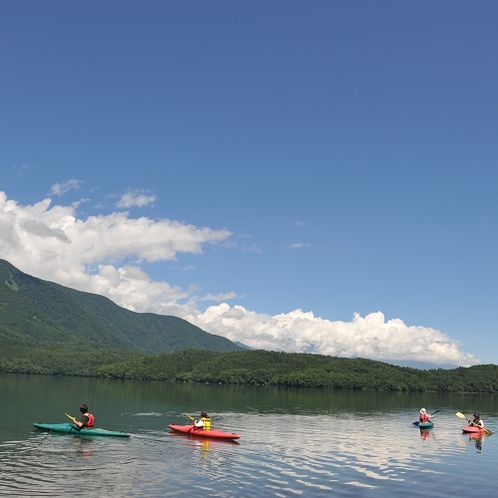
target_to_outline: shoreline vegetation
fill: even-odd
[[[490,393],[498,393],[498,365],[481,365],[464,368],[426,370],[392,365],[384,362],[357,358],[341,358],[315,354],[291,353],[246,349],[223,337],[208,333],[180,318],[149,313],[136,313],[120,307],[105,297],[75,290],[25,274],[4,260],[0,259],[0,373],[96,377],[118,379],[297,387],[386,391]]]
[[[398,366],[378,361],[359,358],[342,358],[311,354],[253,350],[225,352],[189,349],[155,355],[146,355],[132,351],[90,346],[86,343],[61,344],[16,342],[7,347],[3,340],[0,356],[0,373],[9,373],[91,377],[117,379],[269,386],[319,388],[349,390],[463,393],[498,393],[498,366],[493,364],[451,369],[437,369],[425,370]]]

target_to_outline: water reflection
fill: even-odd
[[[426,429],[421,429],[420,432],[421,439],[424,441],[428,439],[430,435],[430,430]]]
[[[424,495],[437,497],[472,496],[477,488],[482,496],[492,496],[497,484],[493,466],[498,456],[498,437],[476,437],[462,435],[461,422],[454,413],[468,406],[492,406],[492,400],[448,396],[328,391],[161,383],[101,381],[94,379],[59,379],[0,375],[0,416],[4,422],[0,428],[0,496],[53,496],[120,497],[205,496],[270,497],[310,496],[408,498]],[[32,423],[42,412],[46,422],[60,422],[66,408],[77,405],[83,400],[94,406],[100,424],[107,428],[131,432],[133,436],[124,442],[103,438],[86,439],[70,436],[33,432]],[[167,424],[185,423],[185,412],[196,412],[206,408],[212,416],[214,426],[241,434],[238,441],[218,441],[172,433]],[[412,424],[414,414],[423,405],[441,408],[434,428],[421,430]],[[491,427],[498,424],[496,413],[481,409]],[[481,483],[483,474],[489,477]]]
[[[474,434],[468,435],[467,433],[469,444],[473,444],[475,447],[478,453],[481,453],[485,439],[491,437],[491,435],[483,434]]]

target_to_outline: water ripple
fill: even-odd
[[[422,435],[400,418],[393,420],[388,431],[378,418],[353,419],[331,426],[330,417],[324,416],[273,414],[268,415],[246,414],[239,442],[216,441],[177,435],[161,427],[140,430],[129,439],[87,438],[33,432],[24,440],[0,443],[0,496],[6,496],[145,497],[190,496],[194,493],[204,497],[281,497],[314,496],[412,498],[424,494],[446,498],[463,494],[457,477],[461,468],[478,469],[483,460],[469,457],[480,457],[478,443],[492,456],[496,439],[479,441],[460,435],[457,424],[449,422],[428,435]],[[491,478],[480,484],[483,496],[494,489]],[[237,427],[228,413],[226,419],[227,427]],[[469,472],[468,483],[477,483],[473,473]],[[149,411],[137,411],[157,420]]]

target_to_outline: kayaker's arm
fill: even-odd
[[[79,427],[81,427],[83,424],[81,422],[77,421],[75,417],[67,413],[64,414],[73,422],[73,423]]]
[[[88,420],[86,421],[79,421],[73,416],[67,413],[64,414],[79,428],[82,428]],[[89,418],[87,417],[86,417],[87,419]],[[85,417],[84,415],[83,417]]]

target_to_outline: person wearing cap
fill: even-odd
[[[429,414],[427,414],[427,412],[425,408],[421,408],[420,411],[419,418],[419,422],[429,422],[433,415]]]
[[[195,428],[202,430],[211,430],[211,420],[210,418],[205,411],[201,411],[201,415],[199,420],[195,419],[194,424]]]
[[[473,420],[468,419],[469,423],[469,425],[476,426],[483,428],[484,428],[484,425],[482,419],[480,418],[480,414],[476,412],[476,413],[473,414]]]

